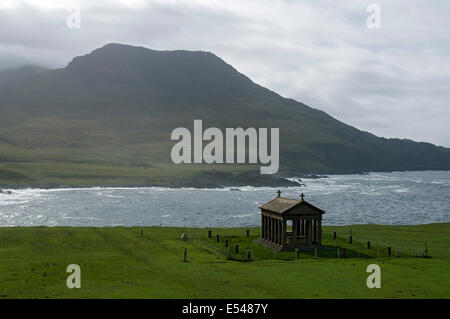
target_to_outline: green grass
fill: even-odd
[[[324,227],[324,243],[328,249],[318,251],[318,258],[313,251],[300,253],[300,258],[296,259],[293,252],[283,252],[275,253],[251,242],[259,236],[259,229],[252,228],[248,239],[245,235],[245,228],[212,229],[213,239],[207,239],[207,229],[186,229],[189,239],[185,241],[180,240],[181,228],[145,227],[142,239],[139,227],[87,228],[56,227],[0,228],[0,298],[7,298],[448,298],[450,294],[450,247],[449,243],[450,223],[415,226],[393,226],[367,225],[332,227]],[[370,289],[366,288],[366,267],[373,263],[381,265],[381,289]],[[81,268],[81,289],[67,289],[66,284],[67,274],[65,270],[68,264],[78,264]],[[414,257],[414,246],[419,255],[426,241],[431,258]],[[389,244],[394,254],[400,248],[400,257],[386,257],[386,248]],[[347,249],[347,257],[338,259],[336,252],[338,247]],[[232,257],[228,258],[228,251],[224,246],[225,238],[230,241]],[[252,251],[253,260],[246,262],[245,253],[247,249]],[[188,249],[188,262],[183,262],[184,247]],[[350,228],[353,236],[353,245],[348,243]],[[367,251],[366,240],[371,240],[372,248]],[[336,241],[331,237],[334,230],[339,235]],[[236,244],[240,247],[239,255],[233,251]],[[220,234],[220,242],[216,243],[215,234]]]

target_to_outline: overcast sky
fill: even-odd
[[[256,82],[286,97],[290,97],[326,112],[343,122],[384,137],[408,138],[450,147],[450,0],[419,1],[378,0],[306,0],[170,0],[148,1],[131,0],[85,1],[34,1],[0,0],[0,69],[28,62],[55,68],[64,66],[75,56],[85,54],[109,42],[130,44],[165,50],[179,49],[211,51]],[[366,19],[374,12],[367,12],[368,4],[378,4],[381,9],[381,28],[368,28]],[[67,27],[68,9],[77,4],[81,10],[81,28]]]

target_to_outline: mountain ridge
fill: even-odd
[[[203,51],[161,51],[112,43],[80,57],[75,57],[64,69],[44,70],[10,85],[0,87],[0,112],[4,115],[0,120],[0,148],[4,154],[0,159],[0,165],[7,166],[12,162],[47,163],[55,160],[59,163],[71,163],[74,155],[79,163],[127,167],[154,167],[160,164],[168,168],[167,176],[182,183],[178,167],[170,161],[171,142],[169,133],[177,127],[192,128],[194,119],[202,119],[205,127],[217,127],[221,129],[228,127],[280,127],[280,175],[305,174],[357,173],[367,171],[450,170],[450,149],[428,143],[401,139],[387,139],[359,130],[340,121],[323,112],[290,98],[286,98],[258,84],[212,53]],[[203,166],[202,171],[220,170],[243,173],[240,168]],[[255,166],[248,165],[244,170],[255,171]],[[152,173],[147,178],[152,181]]]

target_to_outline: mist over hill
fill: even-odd
[[[22,67],[16,68],[0,71],[0,89],[5,89],[6,87],[10,87],[15,85],[33,76],[44,72],[49,70],[48,68],[32,65],[23,65]]]
[[[204,127],[280,128],[280,175],[322,174],[404,170],[450,170],[450,149],[407,140],[381,138],[345,124],[323,112],[291,99],[285,98],[255,83],[218,57],[208,52],[176,51],[160,51],[120,44],[109,44],[84,56],[74,58],[65,68],[54,70],[36,67],[28,67],[0,72],[0,184],[17,184],[94,185],[168,185],[172,186],[212,184],[221,186],[227,184],[260,184],[250,172],[256,170],[256,166],[222,165],[176,165],[171,162],[170,152],[174,142],[170,141],[170,132],[177,127],[192,128],[194,119],[202,119]]]

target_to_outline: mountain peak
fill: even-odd
[[[86,78],[115,80],[133,85],[158,87],[159,90],[180,90],[186,92],[193,89],[214,90],[223,90],[231,87],[237,90],[248,87],[252,82],[246,77],[224,61],[212,53],[204,51],[188,51],[184,50],[166,51],[153,50],[148,48],[116,43],[110,43],[83,56],[74,58],[66,68],[71,73]]]
[[[225,62],[212,53],[205,51],[169,50],[155,50],[140,46],[135,46],[126,44],[114,43],[109,43],[85,55],[76,57],[69,63],[68,68],[81,62],[87,61],[89,59],[107,59],[111,62],[116,62],[122,59],[126,60],[135,59],[139,60],[135,62],[142,62],[141,59],[159,58],[179,58],[197,56],[200,58],[212,58],[216,60],[216,62]]]

